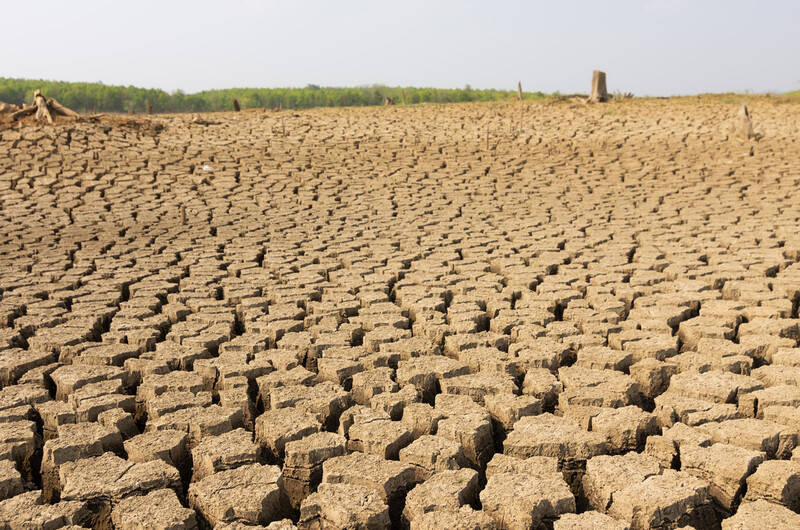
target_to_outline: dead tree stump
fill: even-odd
[[[241,109],[238,101],[235,97],[233,101],[234,110],[235,112],[239,112]]]
[[[608,101],[608,96],[606,84],[606,73],[595,69],[593,76],[591,94],[589,100],[593,102],[604,102]]]
[[[401,91],[402,103],[404,107],[406,105],[405,92],[403,88]]]
[[[523,99],[523,93],[521,83],[521,81],[519,81],[518,84],[518,96],[520,101],[524,100]]]
[[[736,133],[741,137],[748,140],[755,137],[752,121],[746,104],[742,104],[739,110],[738,119],[736,126]]]
[[[147,115],[151,115],[152,113],[152,107],[148,99],[145,102],[146,113]]]
[[[14,121],[24,117],[35,113],[35,119],[39,121],[44,118],[50,124],[54,124],[54,116],[80,117],[79,113],[65,107],[53,98],[48,99],[43,96],[38,88],[34,93],[34,97],[32,106],[26,107],[11,114],[10,118]]]

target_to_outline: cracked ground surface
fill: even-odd
[[[748,102],[761,141],[739,141],[727,129],[738,107],[722,98],[629,101],[604,105],[466,105],[239,113],[208,116],[204,122],[183,115],[0,130],[0,528],[258,528],[753,528],[798,528],[800,517],[800,319],[798,104],[757,97]]]

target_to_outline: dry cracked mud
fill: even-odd
[[[153,116],[149,126],[124,127],[124,121],[7,128],[0,132],[0,528],[251,529],[796,528],[800,527],[800,222],[799,105],[776,98],[751,98],[749,105],[760,141],[744,141],[729,134],[738,106],[720,96],[671,100],[636,100],[600,105],[465,105],[238,113],[194,121],[191,116]]]

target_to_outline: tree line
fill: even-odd
[[[202,91],[188,94],[181,90],[169,93],[160,89],[149,89],[130,86],[114,86],[101,83],[89,83],[20,79],[0,77],[0,101],[19,104],[32,102],[34,90],[40,89],[45,96],[55,98],[62,104],[81,113],[97,112],[126,113],[133,109],[137,114],[145,111],[147,101],[152,107],[153,112],[164,113],[234,111],[233,99],[237,100],[242,108],[272,108],[295,109],[318,107],[368,106],[383,105],[388,97],[400,105],[404,92],[406,104],[502,101],[518,97],[517,90],[474,89],[469,86],[459,89],[448,89],[405,87],[391,87],[380,85],[353,87],[324,87],[309,85],[303,88],[237,88]],[[548,98],[554,96],[538,92],[524,92],[522,98],[532,100]]]

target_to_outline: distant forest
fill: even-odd
[[[378,85],[350,88],[328,87],[309,85],[304,88],[237,88],[205,91],[189,94],[179,90],[171,93],[158,89],[147,89],[130,86],[112,86],[99,83],[82,83],[6,78],[0,77],[0,101],[13,104],[31,103],[34,90],[40,89],[45,96],[55,98],[62,104],[81,113],[97,112],[126,113],[132,109],[137,113],[144,113],[147,100],[155,113],[232,111],[234,97],[242,108],[268,108],[299,109],[303,108],[383,105],[388,96],[397,104],[401,104],[404,90],[406,104],[470,102],[481,101],[502,101],[518,97],[516,90],[473,89],[469,85],[461,89],[447,89],[403,87],[390,87]],[[522,98],[533,100],[553,97],[541,92],[525,92]]]

